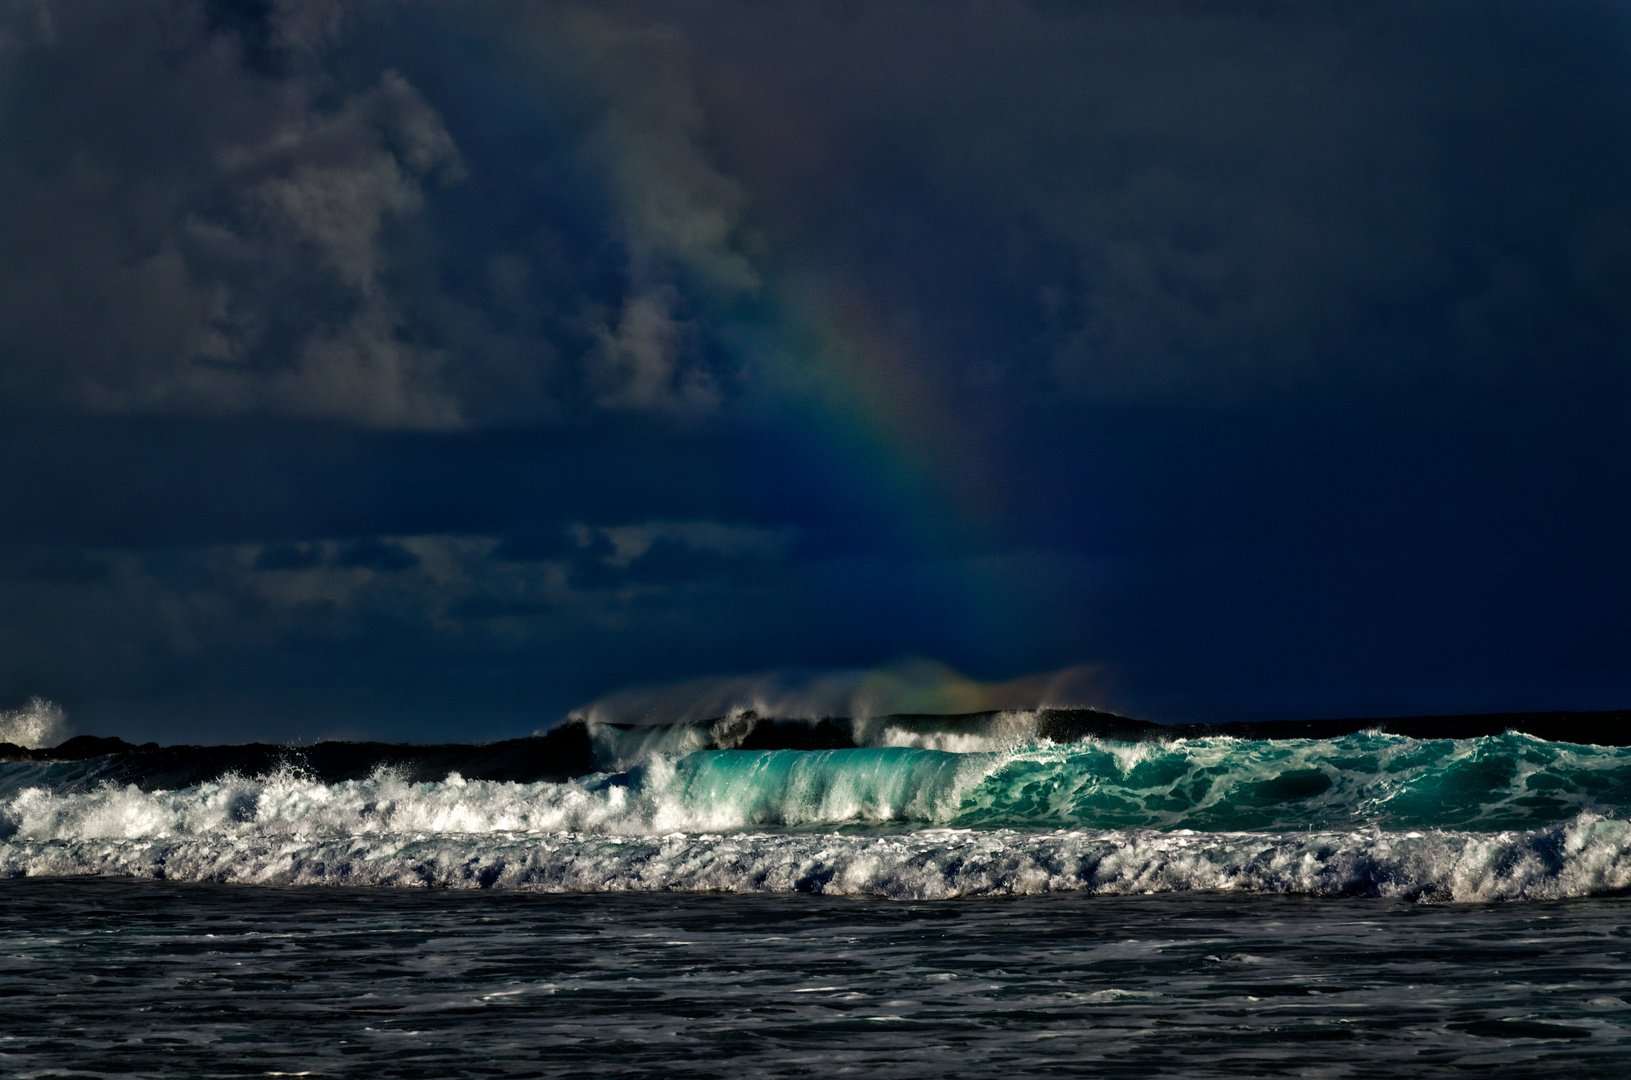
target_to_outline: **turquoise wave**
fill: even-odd
[[[385,832],[581,832],[633,835],[779,829],[1075,829],[1234,832],[1375,829],[1492,832],[1542,828],[1588,815],[1631,821],[1631,749],[1558,743],[1511,733],[1467,740],[1419,740],[1384,734],[1361,734],[1326,740],[1242,740],[1218,737],[1154,742],[1037,743],[966,753],[919,747],[755,751],[723,750],[657,755],[634,769],[559,783],[466,780],[454,772],[441,781],[414,782],[386,765],[365,779],[326,783],[292,765],[258,778],[229,773],[207,783],[165,792],[60,773],[66,763],[0,764],[0,840],[203,835],[224,829],[295,834],[355,835]]]
[[[972,825],[1089,825],[1106,828],[1148,827],[1223,830],[1277,830],[1361,825],[1393,829],[1456,829],[1484,831],[1535,827],[1565,820],[1585,811],[1621,818],[1631,806],[1631,748],[1554,743],[1517,733],[1467,740],[1417,740],[1385,734],[1361,734],[1330,740],[1244,741],[1210,738],[1171,743],[1089,744],[1017,753],[966,795],[952,821]]]
[[[680,817],[749,826],[896,822],[970,828],[1138,828],[1242,831],[1347,828],[1499,830],[1536,828],[1589,812],[1623,819],[1631,809],[1631,749],[1554,743],[1517,733],[1469,740],[1418,740],[1383,734],[1361,734],[1329,740],[1248,741],[1223,738],[1138,743],[1088,742],[1064,746],[1038,745],[999,752],[960,754],[913,748],[801,751],[713,751],[690,754],[660,768],[647,767],[602,780],[603,785],[627,785],[634,795],[686,809]]]

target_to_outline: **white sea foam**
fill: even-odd
[[[783,834],[675,834],[659,837],[516,833],[382,832],[345,837],[237,831],[201,836],[0,842],[0,875],[111,875],[259,884],[490,887],[542,891],[647,891],[810,892],[920,899],[1074,891],[1121,894],[1192,890],[1235,890],[1322,895],[1370,895],[1453,902],[1531,900],[1623,892],[1631,888],[1631,823],[1586,816],[1562,826],[1528,833],[1435,833],[1179,834],[1139,830],[1048,834],[932,831],[886,836]]]
[[[385,769],[366,780],[323,785],[289,769],[263,778],[227,777],[192,789],[148,792],[112,785],[74,793],[27,786],[0,800],[0,875],[116,875],[284,884],[430,885],[567,891],[642,890],[806,891],[922,898],[1076,890],[1133,893],[1194,889],[1395,896],[1457,901],[1534,899],[1631,891],[1631,822],[1589,813],[1531,831],[1327,829],[1302,832],[1164,831],[1143,828],[1055,830],[902,828],[949,820],[949,809],[989,772],[981,758],[912,750],[848,751],[844,769],[821,768],[822,754],[698,755],[688,763],[659,758],[637,777],[564,784],[463,781],[410,784]],[[834,834],[828,826],[845,822],[873,823],[861,833]]]

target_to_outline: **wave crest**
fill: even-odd
[[[1091,740],[1069,745],[1027,744],[999,751],[955,753],[940,747],[968,733],[935,733],[920,727],[905,732],[915,745],[835,750],[717,750],[686,753],[641,742],[635,767],[558,783],[466,779],[456,771],[439,781],[413,781],[397,767],[378,767],[365,778],[327,783],[288,765],[256,778],[230,773],[193,787],[152,791],[106,781],[87,788],[55,786],[45,778],[53,766],[25,763],[0,766],[0,839],[90,839],[204,835],[221,830],[281,835],[343,836],[396,832],[581,832],[634,835],[789,827],[952,825],[973,828],[1193,828],[1224,831],[1353,828],[1502,830],[1540,827],[1583,813],[1631,817],[1631,749],[1551,743],[1515,733],[1481,739],[1421,741],[1378,733],[1327,740],[1248,741],[1221,737],[1137,743]],[[899,734],[883,727],[880,742]]]

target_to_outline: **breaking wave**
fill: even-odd
[[[188,787],[156,790],[85,778],[61,762],[0,763],[0,875],[117,874],[235,882],[484,886],[560,890],[642,889],[793,890],[927,897],[1081,889],[1103,892],[1227,889],[1460,900],[1519,899],[1617,892],[1631,887],[1631,749],[1551,742],[1515,732],[1482,738],[1422,740],[1374,732],[1329,739],[1034,742],[959,753],[939,734],[918,729],[897,745],[828,750],[702,750],[650,745],[634,767],[556,782],[468,779],[455,771],[438,780],[416,780],[402,770],[381,765],[362,778],[326,782],[291,764],[254,777],[231,773]],[[1007,733],[984,732],[981,748]]]

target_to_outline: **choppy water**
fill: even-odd
[[[1621,900],[1452,905],[1194,892],[1145,896],[1060,895],[921,903],[801,895],[569,894],[267,887],[94,880],[0,880],[0,1072],[9,1077],[865,1076],[869,1077],[1166,1076],[1532,1076],[1623,1077],[1631,1057],[1631,932]]]

